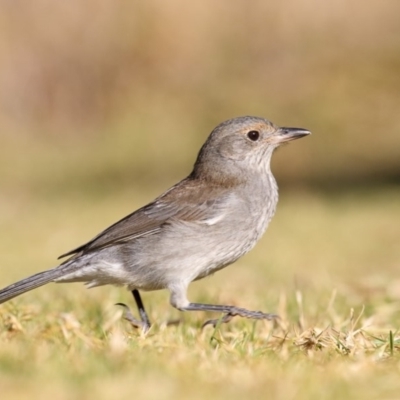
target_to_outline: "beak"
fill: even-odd
[[[301,128],[280,127],[282,128],[279,128],[275,137],[276,142],[279,144],[293,140],[298,139],[311,134],[311,132],[305,129]]]

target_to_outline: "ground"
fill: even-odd
[[[106,287],[87,290],[80,284],[50,284],[0,306],[0,385],[2,397],[11,400],[23,398],[94,399],[124,398],[193,399],[215,398],[324,399],[352,398],[373,399],[396,399],[400,392],[400,260],[399,187],[334,192],[283,191],[277,213],[267,233],[253,251],[234,265],[190,286],[189,298],[194,301],[225,303],[279,314],[280,318],[276,323],[235,318],[229,324],[201,329],[202,322],[213,315],[206,313],[180,313],[169,306],[167,292],[144,293],[143,297],[154,325],[146,336],[122,319],[122,310],[113,305],[118,302],[128,303],[136,314],[130,294],[122,288]],[[86,196],[77,192],[69,195],[41,193],[3,197],[0,223],[1,287],[54,264],[57,256],[89,239],[108,224],[142,204],[159,190],[141,195],[137,188],[117,193]],[[166,320],[181,318],[180,325],[166,327]]]

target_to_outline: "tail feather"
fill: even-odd
[[[1,290],[0,291],[0,304],[5,302],[28,291],[29,291],[44,285],[52,281],[64,273],[58,268],[51,269],[41,272],[10,285]]]

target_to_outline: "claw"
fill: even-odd
[[[227,323],[236,315],[230,314],[228,313],[221,318],[215,319],[211,319],[204,322],[201,328],[203,330],[205,326],[210,325],[211,325],[215,328],[216,327],[218,323]]]
[[[144,322],[139,320],[134,317],[130,309],[126,304],[122,303],[116,303],[115,305],[124,307],[124,311],[123,318],[126,320],[131,323],[131,324],[134,328],[141,329],[145,334],[150,328],[150,326]]]

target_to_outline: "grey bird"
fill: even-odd
[[[60,256],[69,258],[56,267],[36,274],[0,290],[0,304],[23,293],[51,282],[83,282],[91,287],[109,284],[125,286],[132,292],[139,311],[140,321],[127,312],[127,318],[136,326],[146,331],[151,325],[138,291],[169,290],[171,305],[181,311],[210,311],[223,313],[222,322],[227,322],[234,316],[258,319],[273,319],[275,315],[228,305],[220,305],[193,303],[187,299],[188,285],[193,281],[201,279],[231,264],[252,249],[265,231],[275,212],[278,200],[278,188],[270,167],[271,156],[276,148],[284,143],[311,134],[307,129],[278,127],[264,118],[245,116],[223,122],[212,131],[199,153],[190,175],[172,187],[153,201],[112,225],[87,243]],[[204,323],[216,324],[217,318]]]

